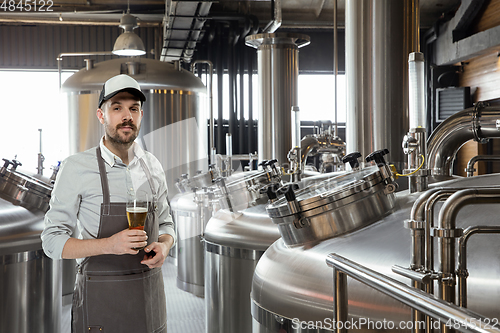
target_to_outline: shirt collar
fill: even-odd
[[[99,145],[101,149],[101,153],[102,157],[106,163],[107,163],[112,167],[115,165],[117,160],[121,162],[121,159],[109,150],[104,144],[104,137],[102,137]],[[134,155],[133,160],[129,161],[129,165],[131,165],[135,163],[141,158],[145,155],[145,154],[144,150],[140,147],[140,145],[135,142],[134,142],[130,148],[129,150],[133,150],[132,151]]]

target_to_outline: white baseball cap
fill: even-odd
[[[99,103],[98,107],[101,108],[102,104],[106,101],[122,91],[126,91],[139,98],[142,104],[147,99],[141,90],[139,83],[131,77],[125,74],[121,74],[116,76],[115,76],[106,81],[100,94]]]

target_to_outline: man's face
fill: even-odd
[[[105,127],[106,139],[118,144],[127,145],[132,144],[137,137],[140,127],[143,112],[141,108],[141,102],[134,96],[127,92],[121,92],[108,100],[103,104],[101,109],[98,109],[97,114],[100,121]]]

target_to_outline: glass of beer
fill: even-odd
[[[129,225],[129,229],[135,229],[144,230],[144,227],[147,216],[148,210],[149,198],[147,192],[139,191],[136,193],[128,196],[128,200],[126,206],[126,212]],[[140,246],[139,248],[132,248],[138,250],[145,248]]]

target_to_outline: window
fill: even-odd
[[[11,160],[16,157],[23,164],[18,168],[29,173],[37,173],[38,155],[40,148],[40,128],[42,131],[42,152],[45,158],[43,175],[48,176],[52,174],[51,167],[69,155],[68,132],[68,122],[65,96],[59,96],[58,82],[59,78],[57,72],[0,71],[0,91],[2,91],[2,129],[0,133],[0,158],[5,158]],[[63,81],[73,73],[65,73],[61,76]]]
[[[298,80],[298,101],[301,112],[300,116],[302,121],[310,121],[329,120],[333,122],[335,120],[334,97],[334,76],[322,74],[300,74]],[[337,75],[337,98],[338,108],[337,121],[344,124],[346,120],[346,90],[345,75]],[[223,86],[224,90],[223,97],[223,115],[224,119],[229,119],[229,99],[228,95],[229,89],[229,75],[224,74],[223,81]],[[258,83],[258,77],[255,73],[252,78],[253,88],[253,118],[258,119],[259,98]],[[244,92],[245,90],[244,103],[245,107],[244,112],[245,119],[247,119],[249,114],[248,109],[249,102],[248,95],[248,75],[244,74]],[[218,100],[217,89],[217,75],[214,73],[213,82],[213,104],[215,117],[217,117]],[[207,83],[205,74],[202,79],[206,86]],[[239,85],[239,77],[236,84]],[[239,102],[237,106],[239,109]]]
[[[321,74],[312,75],[308,74],[301,74],[298,80],[298,96],[300,111],[300,117],[301,121],[310,121],[329,120],[333,122],[335,120],[334,95],[334,76]],[[345,123],[346,119],[346,89],[345,75],[337,75],[337,123]]]

